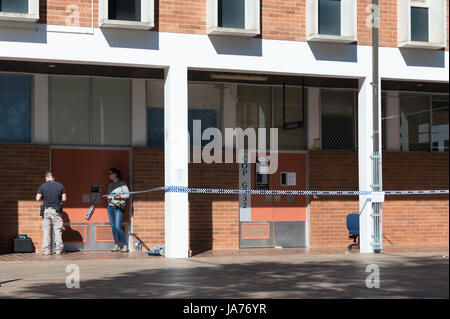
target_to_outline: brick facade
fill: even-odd
[[[26,145],[6,145],[0,144],[0,189],[0,200],[2,204],[0,207],[0,251],[10,251],[12,248],[12,239],[18,234],[26,234],[31,237],[36,250],[40,250],[42,243],[41,216],[39,216],[40,208],[40,203],[35,201],[35,195],[40,184],[44,182],[43,176],[50,167],[50,150],[48,146]]]
[[[42,240],[41,219],[39,215],[39,204],[34,201],[35,192],[43,180],[43,174],[50,166],[50,150],[48,146],[26,145],[0,145],[1,200],[4,204],[0,209],[0,251],[11,251],[11,240],[17,233],[25,233],[33,239],[36,250],[40,251]],[[449,229],[449,205],[448,196],[388,196],[383,206],[383,231],[384,245],[408,245],[428,243],[448,243]],[[189,194],[189,246],[195,253],[209,249],[238,248],[239,220],[238,196],[222,195],[216,196]],[[448,189],[448,153],[383,153],[383,177],[384,189],[394,190],[421,189]],[[349,243],[345,221],[347,213],[358,213],[358,197],[321,197],[310,201],[310,238],[312,247],[345,246]],[[357,152],[309,152],[309,174],[310,190],[358,190]],[[134,232],[148,248],[164,243],[164,192],[133,195]],[[133,152],[133,189],[140,190],[164,185],[164,153],[162,149],[142,147],[134,147]],[[238,188],[238,164],[191,164],[189,166],[189,187]]]
[[[434,243],[448,243],[449,230],[449,205],[448,196],[429,196],[387,196],[386,201],[383,205],[383,237],[384,245],[400,245]],[[383,153],[383,187],[387,190],[429,189],[448,189],[448,153]],[[344,246],[350,243],[346,226],[346,215],[350,213],[358,213],[359,206],[357,197],[341,198],[321,197],[317,199],[311,199],[310,207],[311,247],[334,246]],[[317,190],[333,189],[348,190],[358,189],[357,160],[357,153],[351,152],[310,152],[310,188]]]
[[[223,195],[189,194],[190,216],[189,224],[190,226],[190,246],[194,253],[203,250],[222,248],[238,248],[239,232],[239,200],[237,195]],[[189,165],[189,187],[210,188],[225,188],[238,189],[238,164],[192,164]]]
[[[239,219],[238,212],[238,196],[213,196],[194,194],[189,194],[189,247],[195,252],[218,248],[238,248]],[[133,209],[134,213],[133,222],[134,233],[149,247],[164,243],[164,192],[158,192],[133,195]],[[138,190],[147,189],[164,185],[164,150],[155,148],[135,147],[133,151],[133,189]],[[238,188],[238,164],[189,164],[189,187]]]
[[[164,243],[165,235],[164,200],[164,192],[154,192],[150,193],[137,194],[133,196],[133,231],[144,243],[148,248],[152,248],[156,245]],[[139,147],[135,147],[132,152],[133,164],[132,163],[133,186],[133,190],[141,190],[164,186],[164,153],[163,149]]]
[[[306,41],[306,0],[261,0],[261,37],[267,39],[298,41]],[[155,27],[153,31],[194,34],[206,34],[206,0],[155,0]],[[98,26],[98,0],[94,0],[93,16],[92,16],[91,0],[40,0],[40,22],[55,25],[76,25],[72,17],[78,16],[79,26],[84,27]],[[380,4],[380,46],[389,47],[397,47],[397,0],[382,0]],[[371,45],[371,29],[367,27],[366,22],[368,15],[366,8],[372,2],[369,0],[358,0],[357,19],[358,45]],[[447,26],[448,24],[448,4],[447,0]],[[449,37],[447,28],[447,51]]]

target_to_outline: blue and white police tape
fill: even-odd
[[[383,202],[386,195],[436,195],[449,194],[449,190],[404,190],[382,191],[338,191],[292,190],[261,190],[239,189],[225,189],[203,188],[193,188],[181,186],[164,186],[145,190],[122,193],[107,194],[102,196],[104,197],[122,195],[128,195],[148,193],[160,191],[179,193],[202,194],[235,195],[276,195],[299,196],[372,196],[372,202]],[[93,214],[95,205],[100,197],[99,196],[94,199],[85,215],[85,219],[89,220]]]
[[[164,186],[146,190],[123,193],[119,193],[104,195],[104,197],[118,195],[126,195],[139,194],[160,191],[179,193],[210,194],[239,195],[284,195],[307,196],[357,196],[361,195],[369,196],[375,194],[383,193],[385,195],[426,195],[449,194],[449,190],[412,190],[374,191],[353,191],[339,190],[331,191],[309,190],[257,190],[243,189],[199,188],[194,188],[182,186]]]
[[[443,194],[449,194],[449,190],[406,190],[384,191],[325,191],[303,190],[256,190],[234,189],[223,189],[201,188],[193,188],[178,186],[170,186],[166,188],[166,192],[185,193],[210,194],[225,194],[240,195],[238,194],[247,195],[286,195],[309,196],[353,196],[364,195],[369,196],[374,194],[383,193],[386,195],[420,195]]]

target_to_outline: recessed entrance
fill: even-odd
[[[67,201],[64,205],[63,214],[64,226],[63,235],[64,247],[65,251],[86,250],[110,250],[113,246],[113,239],[107,212],[107,202],[105,198],[100,199],[95,206],[95,210],[89,222],[84,217],[90,205],[91,201],[98,191],[102,194],[106,193],[109,181],[107,174],[109,168],[114,167],[119,169],[122,173],[122,177],[128,184],[130,180],[129,159],[130,155],[129,150],[91,149],[79,149],[53,148],[51,154],[52,170],[57,180],[64,185],[67,193]],[[129,209],[127,204],[123,224],[124,229],[128,234],[130,217]]]

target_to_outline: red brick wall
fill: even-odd
[[[384,245],[399,245],[430,243],[448,243],[449,211],[448,196],[441,196],[430,195],[426,196],[387,196],[386,201],[383,205],[383,231]],[[383,153],[383,181],[385,190],[414,189],[448,189],[448,154],[424,153]],[[346,226],[346,215],[350,213],[358,213],[358,199],[354,197],[321,197],[317,200],[311,198],[310,209],[311,246],[345,246],[349,243]],[[357,162],[357,153],[351,152],[310,152],[310,188],[316,190],[336,189],[345,190],[351,190],[358,189]]]
[[[306,15],[306,0],[261,0],[261,23],[262,37],[268,39],[300,41],[305,41]],[[155,0],[155,31],[194,34],[206,34],[206,15],[207,9],[206,0]],[[40,0],[40,13],[41,19],[39,23],[62,25],[70,24],[71,20],[67,20],[68,15],[74,14],[67,7],[74,4],[79,10],[79,26],[90,27],[92,23],[92,17],[91,0]],[[380,4],[380,46],[397,47],[397,0],[382,0]],[[366,9],[371,2],[370,0],[358,0],[358,45],[371,45],[371,29],[366,26],[366,20],[368,16]],[[94,12],[93,23],[96,28],[98,24],[98,0],[94,0]],[[448,0],[447,2],[447,26],[448,22]],[[448,47],[448,27],[447,29],[447,51]]]
[[[94,0],[94,15],[92,20],[92,1],[90,0],[40,0],[40,18],[39,23],[45,23],[55,25],[70,25],[84,27],[91,27],[93,20],[94,27],[98,27],[98,0]],[[78,24],[70,17],[78,16]]]
[[[186,33],[195,34],[206,34],[206,0],[159,0],[159,31],[164,32]]]
[[[237,195],[218,195],[196,194],[189,194],[190,212],[190,246],[194,253],[202,250],[222,248],[238,248],[239,232],[239,200]],[[189,165],[189,187],[210,188],[227,188],[238,189],[238,164],[192,164]]]
[[[133,231],[144,243],[147,247],[152,249],[156,245],[164,243],[165,239],[164,195],[164,192],[153,192],[133,195]],[[135,147],[132,152],[133,164],[132,168],[133,180],[133,190],[141,190],[164,186],[164,153],[163,149],[155,148]]]
[[[0,144],[0,201],[3,205],[0,205],[0,251],[10,251],[12,248],[12,238],[19,234],[26,234],[31,237],[36,250],[40,251],[42,243],[42,235],[40,211],[40,203],[35,201],[35,196],[38,188],[44,181],[43,177],[45,173],[50,167],[50,151],[48,146]]]
[[[190,248],[195,252],[207,249],[222,248],[238,248],[239,219],[238,210],[238,197],[226,195],[220,196],[212,196],[196,194],[189,194],[189,220]],[[152,249],[154,245],[164,243],[164,192],[159,192],[133,195],[133,207],[134,213],[133,222],[134,233],[143,240],[146,245]],[[133,190],[147,189],[164,185],[164,150],[155,148],[135,147],[133,151]],[[234,164],[189,164],[189,187],[200,187],[236,188],[238,184],[238,166]]]
[[[263,0],[261,8],[261,29],[263,38],[280,40],[305,41],[306,35],[306,1],[302,0],[295,1],[289,0]]]

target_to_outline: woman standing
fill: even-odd
[[[128,245],[126,235],[122,228],[122,222],[126,204],[125,199],[129,199],[129,190],[125,182],[121,178],[121,174],[119,170],[115,168],[110,168],[108,174],[109,178],[111,181],[108,186],[108,204],[107,209],[115,245],[111,252],[128,252]],[[120,241],[122,244],[122,248],[120,248]]]

